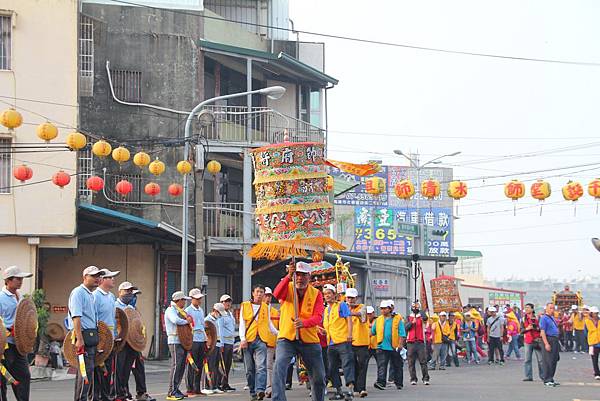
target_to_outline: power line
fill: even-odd
[[[556,64],[587,66],[600,66],[600,63],[594,62],[535,58],[493,54],[489,53],[473,52],[414,45],[375,40],[348,36],[331,34],[302,30],[286,28],[269,25],[216,17],[190,11],[180,10],[176,10],[153,6],[122,0],[110,0],[110,1],[127,5],[142,7],[150,9],[166,11],[173,13],[193,16],[206,19],[211,19],[220,21],[283,31],[333,39],[345,40],[354,42],[379,45],[384,46],[442,53],[482,57],[506,60],[519,61],[540,62]]]

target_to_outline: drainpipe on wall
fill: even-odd
[[[159,242],[154,244],[155,254],[155,310],[154,339],[154,353],[152,356],[153,359],[158,359],[160,355],[160,339],[161,317],[161,313],[160,292],[161,288],[160,284],[161,280],[161,264],[160,259],[161,257],[160,246]]]

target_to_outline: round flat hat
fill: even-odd
[[[180,342],[182,346],[186,351],[190,351],[192,349],[193,341],[193,331],[191,325],[188,324],[184,325],[177,325],[177,334],[179,338]]]
[[[208,350],[208,352],[210,352],[215,348],[217,341],[217,331],[216,326],[211,322],[206,320],[205,325],[205,331],[207,339],[206,343]]]
[[[128,336],[129,324],[128,316],[122,308],[116,308],[115,312],[117,337],[122,340],[115,342],[114,348],[115,352],[119,352],[123,349],[126,342]]]
[[[72,330],[66,334],[63,343],[63,351],[64,357],[68,362],[70,366],[74,367],[78,367],[78,362],[77,351],[75,345],[74,334]]]
[[[126,308],[124,311],[127,316],[128,320],[128,330],[126,340],[133,350],[140,352],[143,352],[146,346],[147,341],[146,334],[146,330],[143,323],[141,314],[136,310],[132,308]]]
[[[33,352],[37,339],[38,321],[38,317],[36,308],[33,302],[30,298],[24,298],[19,303],[16,310],[14,329],[14,333],[15,343],[17,350],[21,355],[25,356]]]
[[[47,327],[46,328],[46,334],[48,338],[52,341],[63,341],[66,335],[63,326],[57,323],[48,323]]]
[[[95,366],[102,366],[106,360],[109,356],[113,349],[114,342],[113,335],[112,331],[106,323],[102,321],[98,321],[98,336],[99,342],[96,348],[95,361]]]

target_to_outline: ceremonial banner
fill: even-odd
[[[460,299],[459,291],[456,278],[451,276],[442,276],[430,280],[432,297],[433,309],[434,313],[438,313],[443,311],[448,312],[457,312],[462,311],[462,303]]]
[[[359,176],[370,176],[375,174],[381,170],[381,165],[375,162],[371,162],[366,164],[357,164],[339,161],[331,160],[326,160],[326,164],[330,166],[335,167],[344,172]]]
[[[424,276],[421,272],[421,280],[420,301],[422,310],[429,310],[429,306],[427,296],[427,292],[424,279]]]

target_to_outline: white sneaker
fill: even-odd
[[[201,393],[205,395],[211,395],[215,393],[213,390],[209,389],[205,389],[201,390]]]
[[[221,394],[225,392],[224,391],[218,388],[214,389],[213,392],[217,394]]]
[[[600,380],[600,375],[596,375],[595,378],[595,380]]]
[[[247,385],[245,386],[244,386],[243,390],[249,390],[249,386]]]

